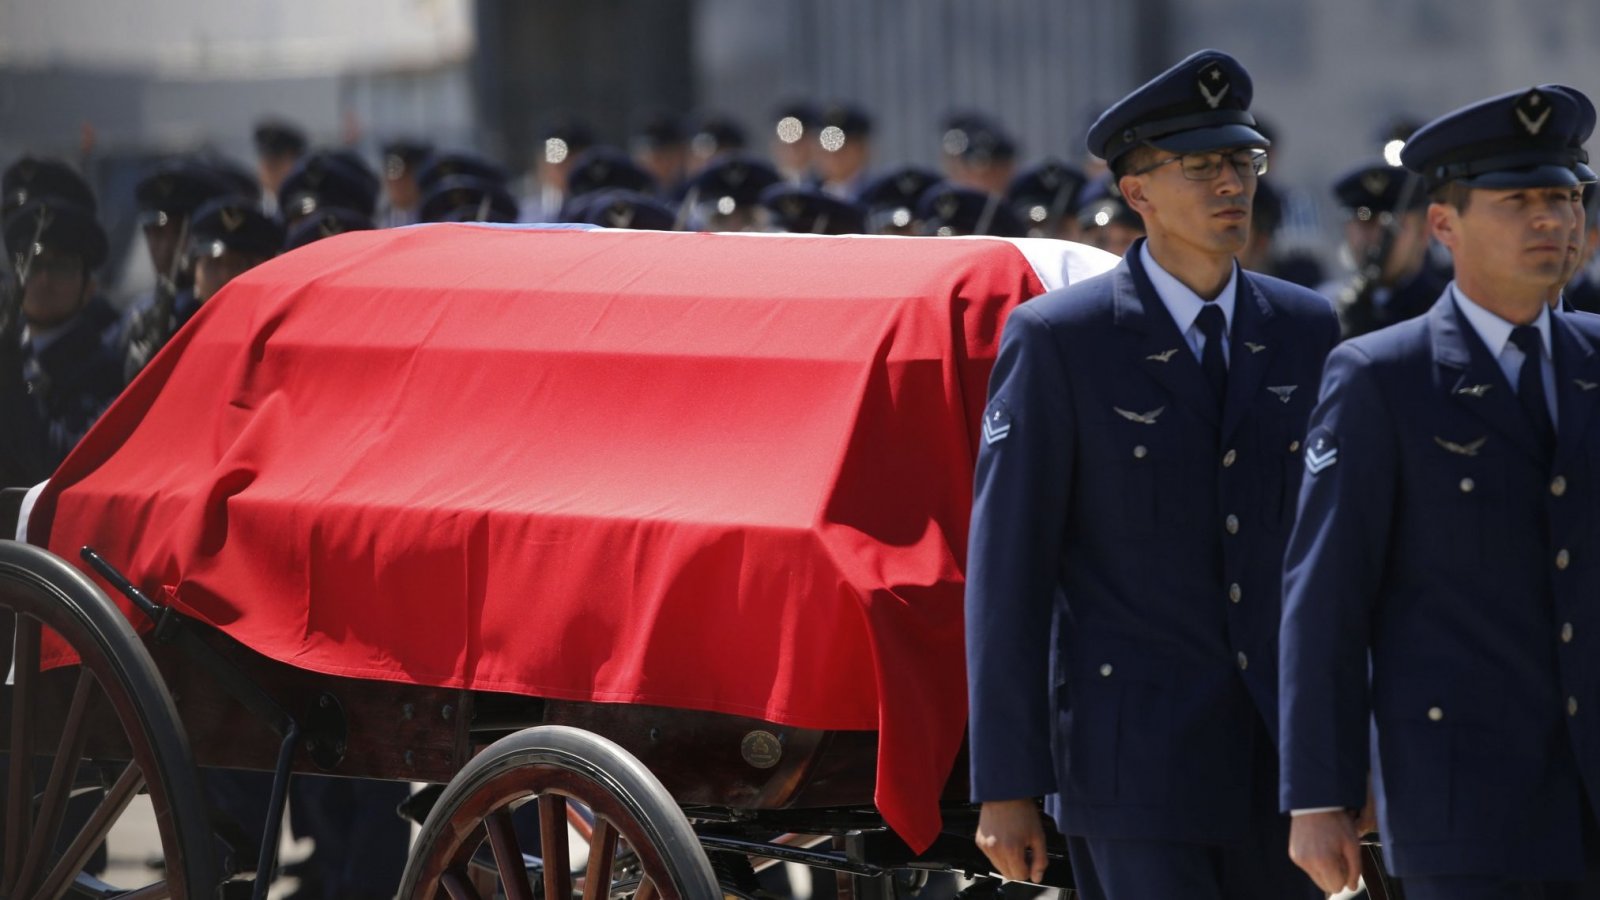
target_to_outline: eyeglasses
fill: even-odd
[[[1209,181],[1221,176],[1225,160],[1241,178],[1248,176],[1259,177],[1267,173],[1269,160],[1267,151],[1262,149],[1246,149],[1225,154],[1217,151],[1173,156],[1134,171],[1129,174],[1138,175],[1145,174],[1175,161],[1180,163],[1180,170],[1185,178],[1195,181]]]

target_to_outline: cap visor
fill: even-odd
[[[1461,183],[1473,188],[1492,189],[1505,189],[1543,187],[1573,187],[1580,183],[1578,175],[1569,167],[1558,165],[1543,165],[1523,169],[1491,171],[1466,179],[1461,179]]]
[[[1152,139],[1149,143],[1161,149],[1176,153],[1187,153],[1237,147],[1270,147],[1271,142],[1262,134],[1250,126],[1239,124],[1227,124],[1190,130]]]

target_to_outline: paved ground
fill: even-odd
[[[114,828],[108,841],[109,868],[103,880],[120,887],[133,887],[159,880],[162,872],[149,867],[148,863],[161,857],[161,852],[156,823],[147,797],[142,795],[137,798]],[[285,830],[284,839],[280,846],[280,855],[284,862],[292,862],[304,858],[312,850],[310,841],[294,842]],[[287,896],[297,885],[293,878],[281,878],[271,889],[268,896],[275,899]]]

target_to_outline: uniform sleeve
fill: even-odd
[[[1307,472],[1302,484],[1298,515],[1285,558],[1284,604],[1280,641],[1280,702],[1281,809],[1359,808],[1365,801],[1369,759],[1368,640],[1371,615],[1385,564],[1397,485],[1397,450],[1393,419],[1377,383],[1370,358],[1347,343],[1335,349],[1326,362],[1318,405],[1312,413],[1304,453]]]
[[[1009,316],[991,380],[977,465],[965,603],[969,692],[972,798],[977,802],[1042,796],[1056,789],[1050,736],[1049,665],[1053,599],[1058,580],[1072,465],[1072,416],[1067,380],[1058,345],[1047,324],[1025,305]]]

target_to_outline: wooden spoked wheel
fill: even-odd
[[[0,736],[6,750],[0,842],[0,898],[110,897],[143,898],[211,898],[220,883],[211,847],[211,831],[196,770],[176,709],[151,657],[120,610],[84,575],[46,550],[10,541],[0,541],[0,624],[15,628],[0,656],[10,652],[14,669],[0,704]],[[127,888],[106,885],[84,874],[85,864],[138,793],[148,794],[159,830],[165,866],[164,882]],[[63,639],[79,657],[80,664],[41,672],[40,649],[46,629]],[[86,818],[68,814],[68,801],[86,787],[97,787],[98,804]],[[108,748],[106,760],[95,756]]]
[[[399,896],[405,900],[489,900],[500,895],[510,900],[583,898],[587,900],[719,900],[723,895],[710,864],[685,816],[656,778],[639,761],[611,741],[577,728],[543,726],[515,733],[485,748],[447,785],[424,824],[406,868]],[[575,874],[568,863],[568,810],[579,805],[593,818],[587,867]],[[511,815],[518,805],[537,803],[542,846],[529,848],[519,846]],[[494,865],[485,880],[473,859],[487,845]],[[536,893],[530,870],[538,872],[542,891]],[[529,857],[537,857],[542,865],[529,866]]]

